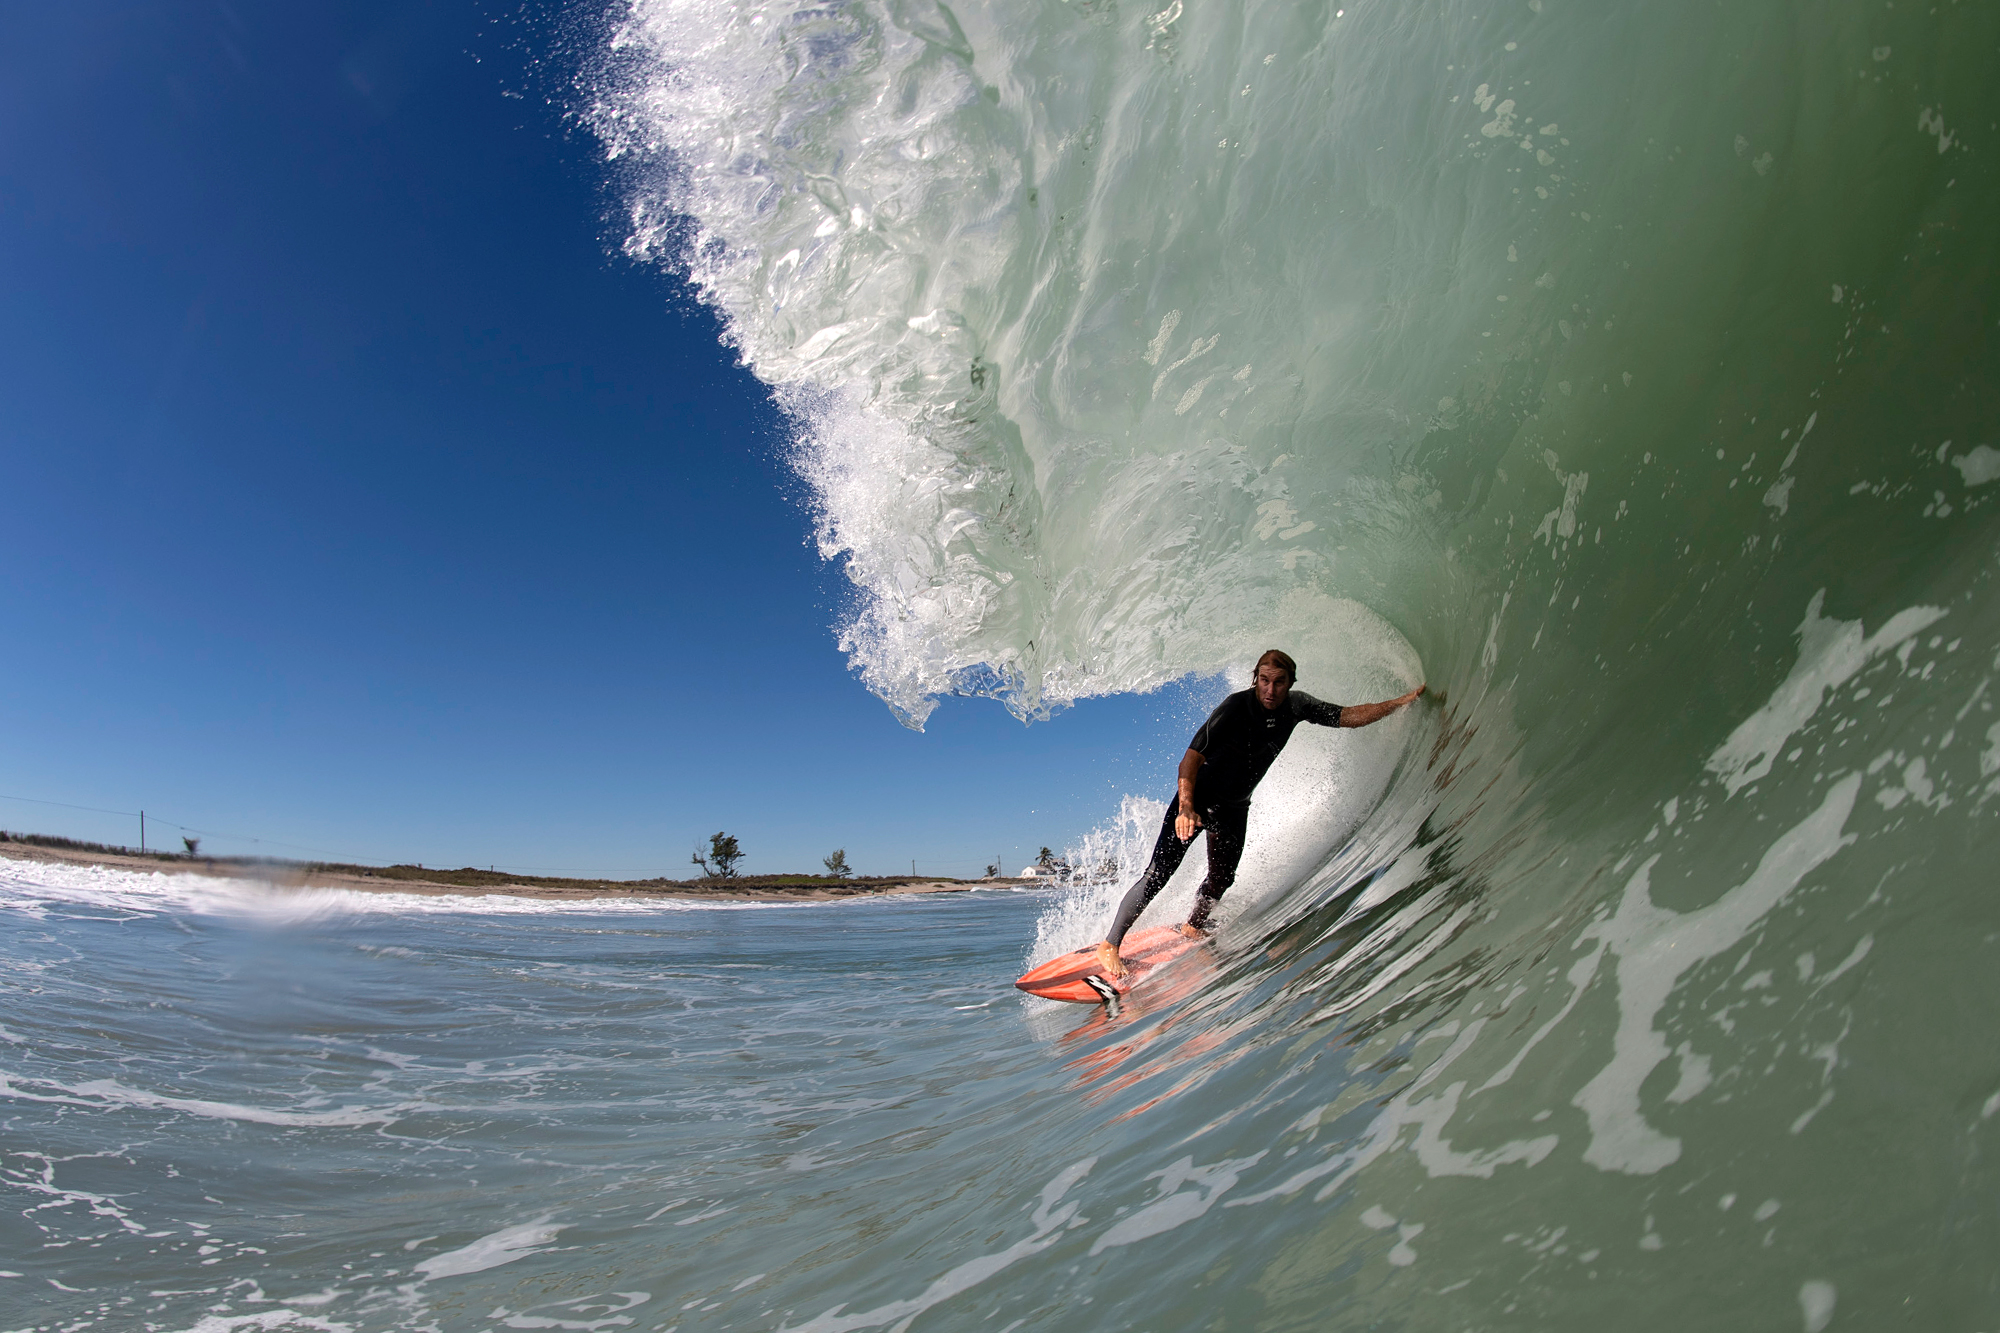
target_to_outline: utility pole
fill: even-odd
[[[912,877],[916,878],[916,863],[913,857],[912,864]]]
[[[140,817],[140,849],[142,856],[145,852],[146,848],[145,819],[145,813],[142,809],[139,813]]]

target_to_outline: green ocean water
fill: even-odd
[[[1995,1009],[1995,631],[1997,183],[1999,10],[1970,4],[1377,3],[1267,6],[1075,2],[968,6],[638,4],[608,27],[593,116],[631,205],[631,249],[680,268],[724,314],[746,360],[795,411],[824,547],[856,587],[845,639],[860,676],[914,726],[941,693],[980,693],[1037,718],[1079,697],[1218,672],[1240,681],[1259,648],[1290,646],[1316,693],[1373,698],[1426,678],[1443,698],[1384,744],[1323,745],[1287,768],[1233,931],[1265,958],[1196,1006],[1220,1042],[1349,1053],[1313,1095],[1222,1053],[1192,1091],[1226,1127],[1275,1098],[1299,1097],[1293,1133],[1346,1145],[1289,1183],[1237,1186],[1168,1265],[1204,1294],[1129,1326],[1521,1327],[1866,1325],[1980,1329],[1997,1317],[1992,1142],[2000,1069],[1983,1026]],[[1082,941],[1117,885],[1044,922],[1042,951]],[[1275,1189],[1323,1202],[1275,1228],[1232,1206]],[[1281,1136],[1209,1149],[1195,1164],[1295,1148]],[[1130,873],[1144,817],[1106,828]]]
[[[1421,678],[1433,696],[1366,732],[1301,732],[1260,792],[1243,871],[1208,952],[1117,1014],[1027,1002],[1008,983],[1027,964],[1093,939],[1157,823],[1156,792],[1133,793],[1074,854],[1076,883],[1033,894],[744,912],[271,899],[213,882],[0,867],[9,1006],[0,1023],[0,1329],[803,1329],[1466,1330],[1993,1328],[1999,1321],[2000,950],[1996,367],[2000,10],[1969,4],[1357,4],[685,4],[624,7],[580,24],[576,112],[600,135],[633,250],[686,275],[793,418],[821,546],[854,586],[839,632],[861,681],[912,726],[945,694],[977,694],[1047,726],[1077,697],[1228,677],[1280,643],[1323,698],[1381,698]],[[1154,910],[1186,902],[1199,857]]]

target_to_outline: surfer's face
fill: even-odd
[[[1283,668],[1268,664],[1257,668],[1254,684],[1259,703],[1267,710],[1277,710],[1286,702],[1291,686],[1290,676]]]

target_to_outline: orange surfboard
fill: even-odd
[[[1203,944],[1202,939],[1189,939],[1175,926],[1146,928],[1129,934],[1120,945],[1120,955],[1128,969],[1128,976],[1117,978],[1107,975],[1097,961],[1095,944],[1060,956],[1026,973],[1014,983],[1019,989],[1043,998],[1080,1003],[1098,1003],[1116,1000],[1161,967]]]

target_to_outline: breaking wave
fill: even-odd
[[[1989,855],[2000,775],[1994,570],[1996,435],[1993,95],[1981,64],[2000,27],[1992,9],[1755,3],[1714,11],[1527,3],[791,3],[637,0],[608,22],[588,110],[630,205],[629,250],[684,272],[793,419],[822,549],[855,586],[841,638],[861,679],[914,727],[944,694],[986,695],[1033,719],[1087,696],[1245,670],[1261,647],[1287,645],[1316,694],[1374,699],[1426,678],[1437,699],[1381,730],[1298,743],[1266,792],[1224,937],[1233,960],[1199,1005],[1201,1030],[1276,1043],[1320,1030],[1354,1053],[1309,1122],[1361,1116],[1345,1150],[1262,1192],[1330,1191],[1401,1146],[1427,1192],[1428,1241],[1459,1259],[1510,1253],[1543,1314],[1591,1307],[1592,1283],[1667,1279],[1696,1306],[1776,1262],[1760,1197],[1784,1198],[1795,1248],[1777,1303],[1813,1330],[1888,1293],[1847,1219],[1959,1209],[1993,1180],[1973,1148],[1999,1088],[1940,1004],[1991,1008]],[[1089,884],[1044,915],[1034,957],[1089,940],[1158,818],[1143,792],[1075,855]],[[1411,1226],[1374,1206],[1355,1223],[1401,1236],[1369,1309],[1439,1328],[1465,1313],[1416,1314]],[[1979,1223],[1927,1242],[1926,1279],[1991,1310]],[[1333,1281],[1277,1243],[1296,1293]]]

